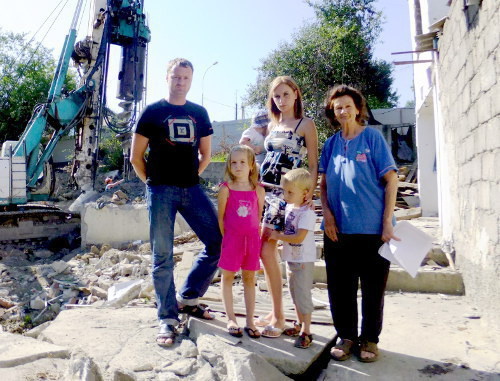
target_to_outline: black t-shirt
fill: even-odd
[[[146,167],[147,183],[151,185],[171,185],[185,187],[196,185],[199,181],[198,172],[199,163],[198,152],[200,138],[211,135],[213,131],[207,111],[203,107],[188,101],[183,106],[173,105],[163,99],[146,107],[140,117],[136,127],[135,132],[149,139],[149,154]]]

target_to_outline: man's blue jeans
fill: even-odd
[[[150,227],[150,235],[153,257],[153,268],[152,275],[156,296],[158,318],[168,324],[175,325],[179,322],[177,300],[186,305],[197,305],[199,297],[205,293],[215,273],[220,255],[221,241],[222,239],[214,206],[199,185],[185,188],[165,185],[147,185],[147,193]],[[206,248],[198,254],[190,272],[187,277],[176,298],[173,270],[174,268],[173,247],[175,216],[179,212],[204,244]]]

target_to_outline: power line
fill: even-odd
[[[207,100],[213,103],[223,106],[233,109],[234,109],[234,105],[232,106],[225,104],[219,102],[205,97],[205,100]]]

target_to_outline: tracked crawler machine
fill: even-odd
[[[76,27],[82,8],[83,0],[78,0],[69,32],[65,40],[46,101],[36,106],[31,119],[18,141],[7,141],[3,143],[0,158],[0,242],[30,239],[50,238],[57,230],[64,231],[68,225],[79,223],[78,217],[35,202],[48,200],[54,190],[55,178],[51,158],[53,151],[62,136],[72,131],[75,137],[75,155],[72,172],[75,183],[83,192],[94,188],[98,161],[99,140],[104,127],[108,127],[120,135],[127,134],[133,125],[145,90],[147,44],[150,40],[150,33],[143,10],[143,0],[93,0],[93,21],[86,39],[76,42],[77,31]],[[121,59],[118,77],[118,97],[122,111],[115,115],[106,105],[106,87],[111,45],[121,46]],[[63,85],[72,59],[77,66],[81,77],[76,91],[63,92]],[[49,130],[52,134],[48,143],[42,146],[42,138]]]

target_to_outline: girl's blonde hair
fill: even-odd
[[[310,173],[306,169],[302,168],[296,168],[298,169],[293,169],[286,173],[282,178],[282,185],[288,184],[292,184],[301,190],[309,192],[312,188],[314,186],[312,177]]]
[[[302,99],[302,95],[300,90],[296,82],[289,76],[277,76],[271,83],[269,87],[268,97],[266,105],[269,112],[269,116],[274,123],[278,124],[279,122],[281,113],[275,103],[273,99],[273,92],[279,85],[284,84],[290,87],[297,94],[297,98],[294,105],[294,115],[296,119],[303,118],[304,114]]]
[[[232,147],[227,158],[224,177],[226,181],[233,181],[237,178],[231,173],[231,157],[234,152],[243,152],[247,154],[247,159],[249,166],[250,170],[249,175],[249,181],[254,189],[257,187],[258,181],[258,175],[259,175],[254,152],[251,148],[245,145],[237,145]]]

